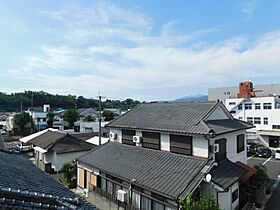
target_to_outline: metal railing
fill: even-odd
[[[127,202],[123,202],[119,201],[115,195],[107,192],[103,190],[102,189],[97,187],[90,184],[89,187],[89,192],[94,192],[103,197],[104,197],[111,202],[119,206],[120,207],[124,208],[126,210],[139,210],[139,209],[133,206],[129,203]]]

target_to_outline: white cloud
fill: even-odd
[[[246,19],[249,20],[251,20],[253,17],[255,11],[257,7],[258,1],[259,0],[250,0],[245,4],[244,5],[242,9],[242,12],[246,15]]]
[[[88,96],[95,96],[99,90],[108,96],[120,97],[133,96],[141,100],[146,100],[174,98],[182,95],[177,95],[176,91],[161,94],[165,96],[149,95],[151,90],[173,90],[188,86],[191,91],[196,86],[207,88],[208,83],[221,83],[230,80],[239,80],[242,73],[243,77],[257,78],[268,76],[279,76],[279,66],[280,62],[276,55],[280,55],[280,30],[265,34],[252,43],[249,37],[242,35],[216,43],[205,43],[197,46],[195,41],[210,33],[219,32],[218,28],[201,29],[190,34],[176,35],[171,29],[176,26],[176,22],[169,22],[164,25],[158,36],[153,33],[153,20],[138,12],[120,8],[108,3],[100,3],[88,8],[73,7],[65,8],[58,12],[44,12],[44,14],[62,23],[63,27],[60,34],[64,41],[60,46],[48,45],[42,45],[40,54],[28,56],[22,65],[9,71],[11,77],[25,82],[24,88],[41,89],[52,92],[66,94],[70,93]],[[187,96],[192,92],[186,92]]]

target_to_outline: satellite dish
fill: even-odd
[[[208,182],[210,182],[212,178],[211,174],[207,174],[205,177],[205,181]]]

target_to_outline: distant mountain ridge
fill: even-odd
[[[208,95],[199,94],[197,95],[193,95],[187,96],[173,100],[173,102],[201,102],[208,101]]]

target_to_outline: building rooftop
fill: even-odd
[[[65,153],[72,152],[85,151],[90,150],[96,147],[96,146],[81,140],[69,134],[66,134],[61,132],[48,130],[48,131],[36,137],[29,141],[29,143],[39,147],[47,151],[53,150],[57,153]]]
[[[0,208],[3,209],[86,209],[95,209],[92,205],[86,202],[83,198],[79,197],[38,168],[30,161],[18,154],[13,153],[6,150],[0,150]]]
[[[214,131],[215,134],[250,128],[252,125],[240,121],[234,120],[221,102],[217,101],[218,102],[192,102],[170,103],[158,103],[142,104],[131,110],[107,124],[106,127],[113,128],[146,130],[155,131],[185,134],[196,134],[207,135]],[[207,121],[208,116],[220,106],[223,107],[228,119],[224,120],[211,121]]]
[[[78,158],[78,162],[97,169],[105,173],[129,182],[131,179],[135,179],[134,184],[151,191],[168,197],[177,199],[182,193],[187,193],[191,192],[196,184],[202,180],[206,172],[201,172],[204,167],[208,168],[208,164],[212,163],[210,160],[165,152],[138,147],[134,147],[114,142],[109,142],[101,146]]]
[[[226,189],[239,180],[245,175],[249,172],[248,171],[242,167],[241,167],[237,164],[234,163],[227,159],[223,161],[219,163],[218,162],[218,166],[214,166],[210,172],[211,176],[212,174],[212,179],[211,181],[219,186],[224,189]]]

